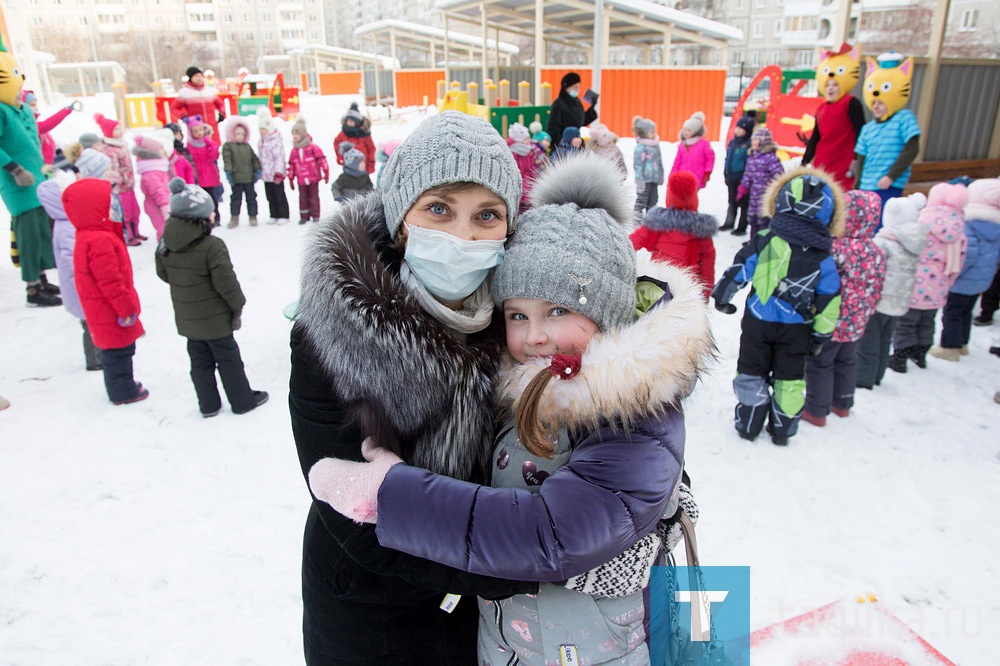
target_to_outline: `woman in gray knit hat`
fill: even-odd
[[[512,230],[521,192],[520,174],[504,139],[487,122],[459,112],[446,112],[424,120],[393,153],[384,170],[380,188],[339,207],[333,218],[320,223],[306,248],[297,321],[291,333],[290,417],[303,474],[321,457],[362,460],[361,441],[371,436],[408,462],[460,480],[486,481],[493,433],[493,377],[500,360],[501,341],[487,278],[503,256],[503,244]],[[537,585],[476,576],[380,546],[372,525],[359,525],[314,499],[305,526],[302,575],[305,656],[307,664],[423,664],[439,666],[475,664],[478,613],[474,602],[464,602],[448,614],[439,608],[447,593],[504,597],[537,589]]]
[[[649,664],[650,654],[643,623],[648,614],[643,599],[651,564],[659,557],[667,518],[675,514],[684,454],[684,424],[679,402],[689,394],[714,349],[700,284],[683,270],[651,261],[648,251],[637,259],[626,231],[632,220],[631,190],[600,156],[587,154],[559,163],[540,177],[532,190],[532,207],[524,214],[491,283],[504,315],[508,355],[497,376],[502,426],[491,456],[491,488],[437,475],[367,441],[364,450],[367,463],[328,459],[317,462],[308,476],[314,494],[351,519],[376,524],[381,545],[480,574],[541,582],[537,593],[480,601],[478,664]]]

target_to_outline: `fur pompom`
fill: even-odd
[[[630,190],[621,180],[618,172],[614,169],[609,169],[607,159],[597,154],[585,152],[560,160],[536,180],[531,191],[532,206],[537,207],[543,205],[573,203],[582,209],[603,209],[622,226],[631,227],[633,219],[634,190]]]

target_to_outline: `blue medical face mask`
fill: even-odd
[[[570,90],[567,90],[568,95],[574,98],[578,97],[579,93],[579,91],[574,89]]]
[[[503,261],[505,240],[465,240],[445,232],[410,225],[406,225],[408,234],[404,258],[412,273],[430,293],[442,302],[455,302],[465,299],[478,289],[487,277],[490,270]]]

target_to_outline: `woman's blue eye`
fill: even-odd
[[[447,213],[447,208],[444,204],[440,203],[434,203],[429,206],[429,210],[433,213],[437,215],[443,215]]]
[[[481,215],[481,219],[488,220],[486,221],[491,221],[500,219],[499,214],[495,211],[484,211]]]

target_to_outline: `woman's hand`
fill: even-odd
[[[367,462],[356,462],[330,458],[320,459],[310,470],[308,477],[310,488],[315,496],[328,504],[339,513],[359,523],[377,523],[377,498],[379,489],[392,465],[403,462],[398,456],[384,449],[379,448],[371,438],[366,438],[362,445],[362,453]]]

